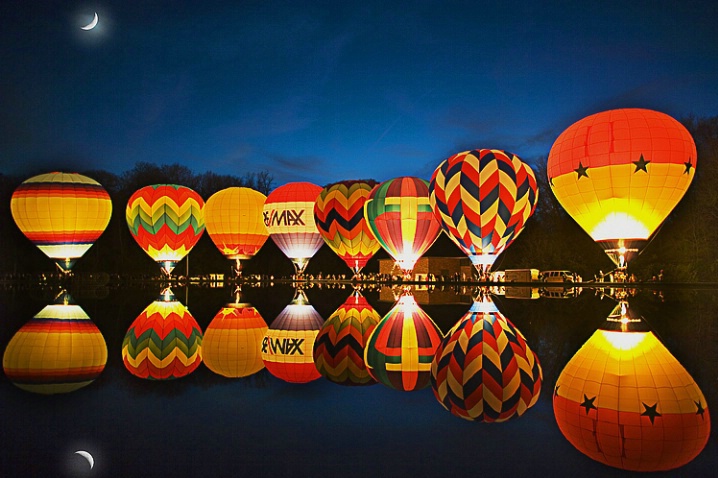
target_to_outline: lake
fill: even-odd
[[[137,316],[160,294],[157,285],[136,285],[129,287],[97,287],[71,291],[76,301],[100,330],[108,348],[107,366],[94,382],[72,393],[45,395],[20,390],[3,374],[0,380],[0,397],[3,431],[0,446],[0,474],[4,476],[142,476],[171,477],[216,476],[250,477],[370,476],[395,477],[480,475],[485,476],[631,476],[640,475],[600,464],[581,453],[563,436],[554,417],[552,397],[558,376],[569,361],[615,308],[616,302],[587,288],[578,296],[562,298],[563,293],[531,300],[495,297],[499,310],[520,330],[544,369],[539,400],[521,416],[502,423],[475,423],[455,417],[440,405],[430,387],[412,392],[398,391],[382,385],[344,387],[323,378],[302,384],[286,383],[264,370],[248,377],[232,379],[219,376],[202,365],[186,377],[168,381],[143,380],[130,374],[123,364],[121,351],[124,335]],[[641,288],[630,301],[669,351],[691,375],[706,397],[709,412],[718,401],[718,294],[717,290],[667,287],[659,292]],[[0,291],[0,344],[4,350],[17,331],[46,305],[52,303],[56,288],[7,287]],[[414,292],[418,303],[445,334],[472,306],[472,289],[447,287]],[[233,299],[231,287],[191,287],[174,289],[177,298],[186,305],[203,331],[222,307]],[[292,299],[295,291],[288,285],[243,288],[243,301],[253,304],[269,325]],[[714,476],[718,466],[718,443],[713,430],[706,446],[694,460],[679,469],[653,476]],[[313,286],[305,289],[308,300],[322,318],[327,319],[351,294],[351,287]],[[383,317],[393,306],[392,291],[375,289],[363,292],[370,305]],[[76,451],[87,450],[95,457],[93,470]]]

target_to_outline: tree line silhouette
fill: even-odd
[[[629,273],[648,281],[662,271],[664,282],[713,282],[718,272],[718,256],[715,245],[718,234],[718,189],[714,181],[718,174],[718,116],[706,118],[690,117],[682,121],[694,138],[698,151],[697,167],[694,179],[687,193],[638,257],[629,266]],[[128,199],[137,189],[151,184],[170,183],[185,185],[197,191],[205,200],[219,190],[233,186],[245,186],[269,195],[275,184],[271,171],[250,172],[241,177],[207,172],[198,174],[182,164],[158,165],[141,161],[130,170],[118,175],[104,170],[89,169],[78,172],[96,180],[105,187],[113,200],[113,214],[107,229],[94,245],[76,264],[74,272],[105,272],[121,276],[134,274],[159,275],[159,268],[136,244],[126,225],[124,211]],[[586,280],[615,267],[598,245],[566,214],[551,192],[546,173],[546,157],[527,160],[534,169],[539,189],[537,209],[517,239],[497,260],[493,270],[513,268],[559,269],[577,272]],[[0,238],[0,274],[9,277],[23,273],[54,272],[54,264],[22,235],[12,219],[9,205],[13,191],[26,178],[49,171],[37,171],[21,178],[0,173],[0,220],[2,227]],[[205,233],[186,259],[178,264],[175,274],[231,273],[231,264],[219,252]],[[243,264],[245,274],[264,274],[278,277],[291,275],[294,267],[270,239],[255,257]],[[323,247],[309,263],[306,274],[350,274],[349,268],[327,247]],[[428,252],[427,256],[462,256],[461,252],[443,233]],[[378,272],[378,260],[390,256],[380,250],[364,269],[370,272]]]

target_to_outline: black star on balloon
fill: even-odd
[[[596,400],[597,396],[595,396],[589,399],[584,393],[584,402],[580,404],[580,406],[584,407],[587,415],[591,409],[593,409],[597,410],[597,408],[594,404],[595,399]]]
[[[701,415],[702,418],[704,418],[704,414],[705,410],[700,401],[694,401],[697,407],[697,410],[696,415]]]
[[[649,406],[644,403],[642,403],[645,409],[645,411],[640,415],[643,416],[648,416],[652,424],[653,424],[656,417],[661,417],[662,415],[658,412],[657,411],[657,403],[652,406]]]
[[[587,173],[587,171],[588,167],[584,166],[583,166],[581,162],[579,162],[578,168],[573,171],[577,173],[577,180],[584,176],[588,178],[589,177]]]
[[[549,183],[551,187],[554,187],[553,181],[553,177],[552,177],[550,178],[549,179]]]
[[[558,392],[560,385],[557,384],[554,389],[554,396],[557,396],[558,394]]]
[[[636,167],[635,171],[633,172],[635,173],[641,170],[645,172],[647,172],[647,165],[652,161],[646,161],[643,155],[642,153],[638,161],[634,161],[633,163]]]
[[[690,157],[688,161],[684,163],[685,168],[684,174],[690,174],[690,171],[693,166],[691,162],[691,161]]]

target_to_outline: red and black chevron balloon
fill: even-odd
[[[429,188],[431,206],[442,227],[449,236],[475,264],[492,264],[495,259],[520,233],[536,206],[538,194],[536,179],[530,167],[513,154],[498,150],[482,149],[459,153],[442,162],[433,173]]]
[[[449,332],[442,341],[431,364],[431,384],[436,399],[451,413],[466,420],[485,422],[501,422],[520,416],[538,400],[542,379],[542,371],[538,358],[529,347],[520,331],[505,317],[501,314],[492,302],[475,302],[467,313]]]

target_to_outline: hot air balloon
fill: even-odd
[[[696,147],[691,135],[678,121],[663,113],[642,109],[617,109],[591,115],[573,124],[558,137],[549,153],[547,171],[550,185],[558,201],[567,212],[605,251],[618,267],[625,268],[629,260],[639,252],[646,242],[684,195],[694,177],[697,158]]]
[[[301,275],[305,269],[308,262],[321,247],[324,242],[315,224],[313,212],[315,202],[321,191],[322,187],[306,182],[292,182],[279,187],[270,193],[265,202],[263,209],[264,222],[272,239],[282,252],[293,262],[297,275]]]
[[[596,331],[566,365],[557,380],[553,396],[553,405],[555,417],[562,434],[581,452],[595,460],[613,467],[635,471],[663,471],[680,467],[694,459],[705,447],[710,435],[710,417],[705,397],[691,376],[631,309],[624,302],[617,305],[603,328]]]
[[[246,303],[230,303],[221,309],[215,316],[205,330],[202,343],[202,361],[210,370],[219,375],[232,378],[245,377],[255,374],[264,368],[261,352],[262,342],[268,328],[266,323],[256,308]]]
[[[46,394],[68,393],[89,385],[103,372],[107,361],[107,347],[101,332],[80,306],[73,304],[70,296],[63,292],[53,304],[45,307],[26,324],[20,328],[7,345],[3,358],[3,368],[10,381],[19,388],[35,393]]]
[[[431,206],[444,231],[469,258],[480,273],[489,270],[498,255],[506,249],[521,232],[527,220],[535,210],[538,194],[536,179],[530,167],[513,154],[498,150],[481,149],[459,153],[442,162],[434,172],[429,186]]]
[[[343,181],[326,187],[321,192],[314,206],[314,216],[317,227],[325,242],[350,268],[356,276],[369,260],[381,247],[371,231],[364,217],[364,205],[374,185],[364,181]]]
[[[179,261],[185,257],[200,239],[205,228],[203,209],[204,201],[195,191],[185,186],[165,184],[158,184],[141,188],[130,197],[126,209],[126,218],[131,234],[140,246],[150,257],[161,265],[163,271],[169,275]]]
[[[170,289],[165,289],[158,300],[152,302],[131,324],[122,342],[122,358],[125,366],[129,372],[137,377],[154,380],[162,380],[180,378],[193,372],[202,361],[202,331],[194,318],[183,304],[177,300]]]
[[[430,371],[432,359],[442,339],[441,331],[432,320],[420,307],[411,293],[406,290],[395,305],[381,320],[372,332],[365,347],[364,358],[369,373],[377,381],[391,388],[403,391],[411,391],[423,389],[430,385]]]
[[[368,373],[364,359],[364,349],[371,333],[381,319],[379,315],[367,301],[365,297],[357,290],[352,293],[342,305],[329,317],[320,330],[314,343],[313,354],[316,367],[320,374],[331,381],[343,385],[371,385],[376,383]]]
[[[292,383],[306,383],[317,379],[321,377],[315,366],[312,353],[315,340],[324,320],[308,301],[304,291],[298,289],[292,302],[286,306],[269,327],[262,343],[261,353],[265,366],[270,373],[281,380]]]
[[[441,404],[454,415],[467,420],[483,422],[502,422],[522,415],[538,401],[542,380],[542,371],[538,358],[529,347],[520,331],[500,312],[488,296],[474,302],[470,309],[444,337],[431,364],[431,382],[434,395]]]
[[[236,262],[235,269],[239,275],[241,269],[241,260],[247,260],[254,256],[264,244],[269,236],[262,214],[266,196],[261,193],[250,188],[242,187],[231,187],[217,192],[208,199],[204,207],[205,226],[208,234],[215,245],[225,257]]]
[[[364,214],[372,232],[382,246],[396,262],[406,277],[410,275],[417,261],[434,243],[441,231],[441,225],[432,212],[429,202],[429,190],[427,181],[413,177],[399,177],[381,183],[373,189],[364,206]]]
[[[21,232],[47,256],[53,260],[63,272],[67,273],[78,259],[87,251],[105,230],[111,217],[112,205],[109,194],[99,183],[88,177],[74,173],[53,172],[32,177],[23,182],[13,193],[10,205],[13,218]]]

